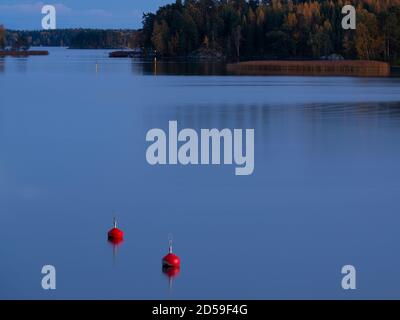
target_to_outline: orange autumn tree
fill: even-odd
[[[0,25],[0,49],[4,49],[5,47],[5,29],[3,25]]]

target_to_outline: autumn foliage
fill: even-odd
[[[185,56],[202,47],[218,51],[231,58],[254,58],[271,59],[296,58],[313,59],[334,53],[339,54],[348,59],[379,60],[395,63],[400,61],[400,0],[355,0],[351,1],[315,0],[300,1],[292,0],[266,0],[262,1],[250,0],[189,0],[183,1],[177,0],[175,3],[161,7],[155,14],[151,13],[144,14],[141,44],[147,51],[155,51],[162,56]],[[341,23],[343,17],[341,10],[345,4],[352,4],[357,9],[357,30],[343,30]]]

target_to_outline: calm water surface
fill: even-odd
[[[71,298],[174,299],[210,298],[234,299],[301,298],[400,298],[400,79],[291,77],[242,77],[224,76],[223,66],[217,64],[197,65],[143,62],[127,59],[107,59],[107,51],[52,49],[49,57],[7,58],[0,61],[0,298],[24,298],[50,299]],[[255,174],[244,177],[234,176],[234,166],[174,166],[152,167],[147,164],[145,135],[149,129],[159,127],[167,130],[169,120],[177,120],[179,128],[255,128]],[[167,233],[174,233],[174,250],[182,257],[182,267],[179,276],[170,281],[161,271],[161,257],[167,252]],[[124,242],[115,248],[106,241],[106,232],[111,226],[114,210],[126,235]],[[350,292],[341,290],[341,266],[351,264],[357,267],[357,290]],[[57,272],[57,290],[50,292],[41,289],[41,267],[46,264],[55,265]]]

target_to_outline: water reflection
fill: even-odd
[[[166,61],[152,60],[146,61],[135,59],[131,59],[131,69],[134,74],[149,75],[206,75],[226,75],[226,64],[219,62],[208,62]]]
[[[179,129],[190,128],[197,130],[204,128],[232,128],[252,128],[256,129],[255,141],[258,151],[262,152],[268,145],[286,139],[303,141],[299,135],[303,132],[303,139],[310,142],[322,140],[320,135],[322,131],[328,132],[332,126],[344,126],[342,132],[363,126],[365,130],[360,131],[364,135],[372,134],[378,123],[387,127],[400,127],[400,103],[356,103],[354,104],[322,104],[288,105],[251,104],[215,105],[179,105],[160,108],[156,106],[150,106],[144,110],[145,122],[147,127],[157,127],[167,130],[168,121],[177,120]],[[272,136],[278,130],[284,132],[279,136]],[[335,134],[341,135],[341,131]]]
[[[268,122],[271,109],[269,105],[246,105],[242,104],[232,105],[182,105],[172,106],[168,108],[149,107],[144,110],[146,121],[149,126],[159,125],[161,123],[167,124],[169,119],[178,120],[178,125],[180,124],[190,128],[210,128],[214,127],[219,128],[251,128],[258,127],[262,128],[264,123]]]
[[[315,119],[319,118],[330,119],[336,119],[340,118],[344,119],[353,118],[364,119],[368,118],[371,119],[375,119],[381,117],[385,117],[395,119],[400,117],[400,103],[395,102],[391,103],[365,103],[343,104],[309,104],[304,106],[304,113],[311,115],[316,118]]]
[[[108,239],[109,244],[110,244],[114,247],[120,246],[123,242],[123,239]]]
[[[168,282],[169,292],[171,295],[173,287],[173,283],[174,279],[178,277],[180,273],[180,268],[176,267],[169,267],[163,266],[162,269],[162,273],[168,278]]]
[[[3,73],[5,70],[5,59],[4,57],[0,57],[0,73]]]
[[[23,74],[27,73],[28,67],[28,58],[26,57],[19,57],[21,58],[16,58],[16,62],[15,64],[17,73]]]
[[[2,73],[6,72],[6,65],[7,67],[7,72],[14,72],[18,74],[26,74],[28,70],[28,57],[1,57],[0,60],[0,73]]]
[[[220,128],[227,127],[238,127],[243,128],[258,127],[262,127],[272,118],[277,118],[288,117],[289,112],[295,116],[301,116],[315,120],[333,121],[342,119],[373,120],[378,118],[390,120],[394,120],[397,124],[400,117],[400,103],[396,102],[381,103],[323,104],[287,105],[281,106],[265,104],[251,104],[247,105],[243,104],[229,105],[178,105],[167,108],[149,107],[144,111],[146,116],[146,121],[153,122],[158,122],[173,119],[190,127],[213,126]]]
[[[108,244],[112,247],[113,263],[114,265],[116,262],[117,258],[119,249],[123,242],[123,239],[108,239]]]

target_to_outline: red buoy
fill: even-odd
[[[180,268],[180,257],[172,253],[172,241],[170,238],[169,243],[169,253],[165,256],[163,257],[162,262],[163,268]]]
[[[117,225],[115,217],[114,219],[113,227],[108,233],[108,239],[114,242],[121,242],[123,239],[124,232],[121,230],[117,228]]]

